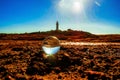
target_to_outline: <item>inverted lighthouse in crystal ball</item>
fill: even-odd
[[[51,36],[47,37],[44,39],[42,44],[42,48],[47,55],[52,55],[57,53],[60,49],[60,42],[58,38],[54,36]]]

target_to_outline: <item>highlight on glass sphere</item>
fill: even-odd
[[[60,42],[58,38],[54,36],[48,36],[50,37],[46,37],[43,41],[42,46],[43,51],[48,55],[52,55],[56,53],[60,50]]]

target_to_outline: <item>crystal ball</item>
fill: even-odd
[[[57,53],[60,49],[60,42],[58,38],[54,36],[48,36],[50,37],[46,37],[43,41],[42,46],[43,51],[48,55],[52,55]]]

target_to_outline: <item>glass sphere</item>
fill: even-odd
[[[52,55],[56,53],[60,50],[60,42],[58,38],[54,36],[48,36],[50,37],[46,37],[43,41],[42,46],[43,51],[48,55]]]

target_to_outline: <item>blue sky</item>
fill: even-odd
[[[60,24],[60,29],[62,30],[66,30],[70,28],[76,30],[81,30],[89,32],[96,34],[120,34],[120,0],[0,0],[0,33],[22,33],[26,32],[43,31],[54,30],[56,21],[58,20]]]

